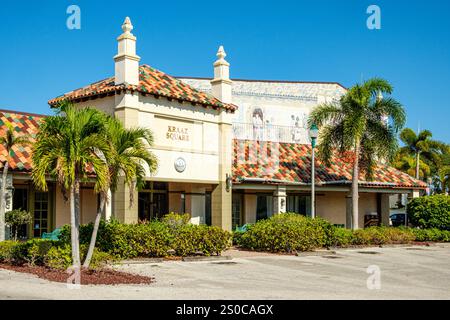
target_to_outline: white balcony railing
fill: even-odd
[[[233,123],[233,135],[234,139],[244,140],[267,141],[285,143],[291,143],[308,144],[309,142],[308,130],[304,127],[294,126],[283,126],[267,124],[263,125],[256,125],[249,123]]]

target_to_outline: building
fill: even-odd
[[[301,214],[309,214],[311,181],[310,175],[311,153],[306,127],[307,116],[314,107],[322,102],[337,100],[347,90],[337,83],[322,83],[231,80],[225,50],[220,46],[214,66],[214,77],[210,79],[172,77],[148,65],[139,65],[140,58],[136,53],[136,37],[132,34],[133,26],[127,17],[122,27],[123,32],[118,38],[118,52],[115,58],[115,75],[48,101],[53,108],[62,100],[68,100],[80,107],[94,107],[118,118],[128,127],[139,126],[151,128],[156,138],[152,150],[159,160],[158,171],[152,175],[148,172],[148,181],[144,190],[132,190],[138,200],[133,206],[129,206],[129,189],[123,184],[113,196],[105,217],[129,223],[157,218],[169,212],[191,213],[193,222],[216,225],[228,230],[235,226],[254,222],[280,212],[292,211]],[[28,234],[37,236],[69,222],[69,208],[55,184],[45,193],[36,190],[30,181],[31,161],[31,147],[15,148],[10,167],[8,208],[21,208],[33,211],[35,220]],[[381,165],[377,168],[375,181],[360,180],[360,226],[364,225],[365,215],[377,215],[383,223],[389,223],[389,196],[395,194],[417,195],[426,185],[395,169]],[[347,159],[335,159],[332,167],[326,167],[317,160],[317,215],[339,225],[349,226],[351,169]],[[4,122],[10,121],[19,133],[36,134],[43,116],[11,111],[0,111],[0,133],[4,133]],[[91,222],[96,214],[98,197],[88,183],[82,189],[81,223]],[[0,148],[0,160],[5,161],[4,150]]]

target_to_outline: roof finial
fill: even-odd
[[[126,17],[124,22],[122,26],[122,28],[123,32],[127,34],[131,33],[132,29],[133,31],[133,26],[129,17]]]
[[[227,56],[223,46],[221,44],[216,55],[217,59],[214,63],[214,78],[211,82],[213,96],[225,103],[231,103],[232,99],[232,94],[231,89],[232,83],[229,77],[229,71],[230,65],[225,59],[226,55]]]
[[[225,58],[227,55],[225,51],[223,46],[221,45],[218,50],[217,55],[217,56],[220,60]]]

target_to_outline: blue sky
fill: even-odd
[[[0,58],[0,108],[47,114],[51,112],[46,101],[63,93],[113,75],[114,67],[112,58],[116,51],[116,38],[121,32],[120,26],[125,16],[130,16],[135,27],[134,33],[138,38],[138,52],[143,62],[174,76],[211,76],[215,52],[220,44],[225,45],[233,78],[320,81],[334,81],[350,86],[361,80],[376,76],[388,79],[395,87],[394,95],[408,110],[408,127],[432,130],[436,138],[450,143],[450,2],[446,0],[410,1],[405,0],[385,1],[378,0],[254,1],[115,1],[44,0],[40,1],[0,1],[0,19],[2,27]],[[381,7],[382,30],[368,30],[366,9],[371,3]],[[73,3],[81,8],[81,30],[70,30],[66,27],[67,7]]]

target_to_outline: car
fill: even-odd
[[[402,226],[406,226],[407,224],[407,214],[405,213],[392,213],[390,216],[390,225],[394,227]]]

